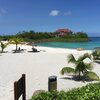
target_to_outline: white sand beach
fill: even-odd
[[[56,75],[58,80],[58,90],[67,90],[76,87],[78,87],[86,85],[87,83],[72,81],[74,80],[63,79],[61,78],[66,76],[68,75],[61,76],[59,72],[63,67],[73,65],[67,63],[67,55],[70,53],[72,53],[76,58],[85,53],[87,52],[90,53],[92,52],[87,50],[79,51],[71,49],[52,48],[47,47],[43,47],[37,46],[36,48],[41,51],[37,53],[28,52],[26,52],[31,50],[31,46],[22,45],[20,46],[22,49],[26,49],[24,52],[20,53],[12,53],[12,50],[15,49],[15,45],[10,45],[4,50],[9,52],[1,54],[0,55],[0,100],[14,100],[14,90],[13,86],[15,80],[16,82],[21,76],[24,72],[26,75],[26,91],[27,99],[31,98],[32,95],[35,90],[40,90],[40,89],[44,90],[48,90],[48,77],[54,75]],[[100,77],[100,65],[96,64],[94,64],[94,69],[93,69]],[[87,60],[88,62],[88,59]]]

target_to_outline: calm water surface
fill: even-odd
[[[59,48],[68,48],[72,49],[81,48],[85,48],[87,50],[92,50],[96,47],[100,47],[100,37],[90,37],[91,41],[87,42],[46,42],[40,43],[37,45],[42,46],[50,47]]]

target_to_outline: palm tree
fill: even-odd
[[[23,41],[22,38],[15,37],[11,39],[10,42],[11,43],[15,44],[16,46],[15,52],[19,51],[18,50],[18,44],[19,44]]]
[[[79,80],[99,80],[99,77],[96,75],[97,74],[91,71],[93,67],[93,64],[91,63],[86,63],[83,61],[87,58],[91,59],[91,55],[90,55],[87,53],[85,53],[85,54],[81,56],[76,60],[74,56],[72,54],[68,55],[68,63],[73,63],[75,66],[75,68],[67,67],[62,68],[62,70],[60,72],[62,75],[67,74],[69,73],[70,75],[70,73],[73,74],[73,77],[78,79]]]
[[[100,49],[96,49],[98,50],[93,51],[91,55],[93,56],[94,63],[95,62],[96,62],[100,64]]]
[[[4,43],[0,41],[1,45],[0,44],[1,48],[1,53],[3,53],[5,48],[7,47],[9,43]]]

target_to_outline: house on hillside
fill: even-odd
[[[56,34],[57,32],[56,36],[60,37],[70,35],[68,34],[72,34],[72,31],[68,29],[58,29],[57,31],[56,29]]]

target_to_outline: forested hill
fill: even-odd
[[[59,41],[66,41],[73,42],[77,41],[75,42],[80,41],[78,42],[83,41],[89,41],[89,39],[87,33],[82,32],[70,33],[69,34],[60,36],[59,33],[55,32],[37,32],[33,31],[25,32],[27,31],[24,31],[20,32],[14,35],[10,35],[0,36],[0,40],[9,40],[9,39],[14,37],[23,38],[24,41],[34,41],[39,42],[44,41],[42,42],[51,41],[49,42],[56,41],[54,42]]]

